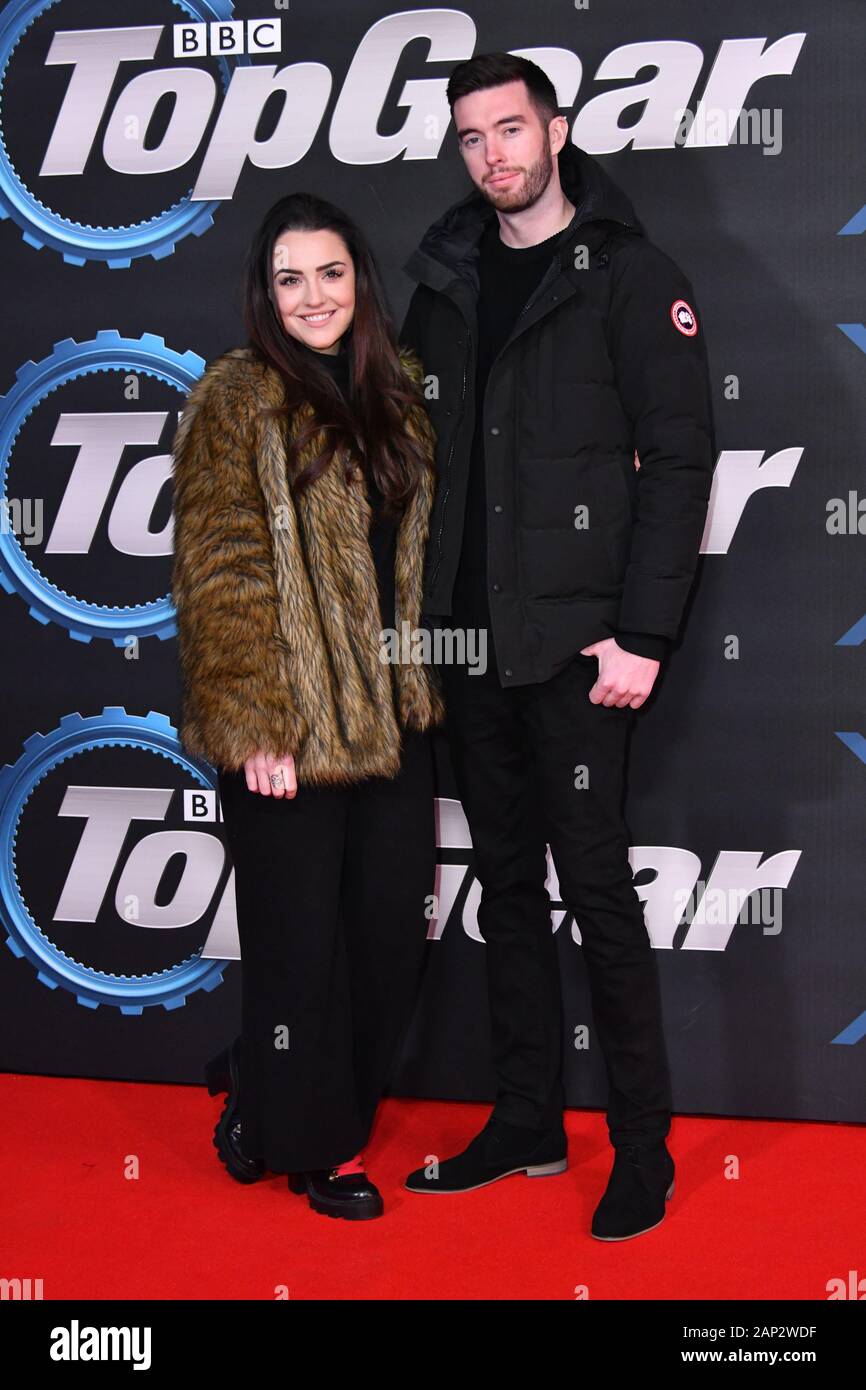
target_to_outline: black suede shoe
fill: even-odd
[[[214,1131],[213,1142],[220,1159],[232,1177],[242,1183],[249,1184],[262,1178],[266,1170],[261,1159],[247,1154],[242,1149],[240,1108],[239,1103],[239,1070],[240,1038],[236,1037],[230,1046],[208,1063],[205,1069],[205,1077],[210,1095],[226,1090],[227,1096],[222,1113]]]
[[[333,1218],[353,1220],[364,1220],[379,1217],[383,1214],[384,1206],[380,1192],[364,1171],[340,1174],[336,1168],[288,1174],[288,1186],[291,1191],[299,1194],[306,1193],[310,1207],[315,1211]]]
[[[412,1192],[437,1193],[453,1193],[470,1191],[512,1174],[524,1172],[530,1178],[562,1173],[567,1167],[567,1137],[562,1127],[552,1131],[542,1131],[516,1126],[491,1115],[482,1131],[476,1135],[463,1152],[438,1164],[438,1170],[428,1177],[427,1166],[413,1171],[406,1180],[405,1187]]]
[[[673,1196],[675,1165],[664,1140],[653,1143],[616,1145],[613,1167],[605,1192],[593,1215],[590,1234],[601,1240],[623,1240],[645,1233],[660,1224],[666,1213],[665,1202]]]

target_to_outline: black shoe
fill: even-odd
[[[220,1159],[232,1177],[245,1184],[255,1182],[265,1175],[266,1169],[261,1159],[244,1153],[241,1144],[241,1123],[239,1101],[239,1071],[240,1037],[209,1063],[205,1069],[205,1077],[211,1096],[225,1090],[227,1097],[222,1113],[214,1131],[213,1142]]]
[[[429,1193],[453,1193],[473,1190],[513,1174],[525,1172],[528,1177],[538,1177],[561,1173],[567,1169],[567,1137],[562,1127],[552,1131],[540,1131],[512,1125],[491,1115],[483,1130],[474,1138],[463,1152],[438,1164],[438,1172],[428,1177],[427,1167],[412,1171],[404,1185],[409,1191]]]
[[[666,1213],[665,1202],[673,1196],[675,1165],[664,1140],[653,1143],[616,1145],[613,1168],[605,1192],[593,1216],[590,1233],[600,1240],[622,1240],[645,1233],[660,1224]]]
[[[380,1192],[365,1173],[338,1175],[335,1168],[288,1174],[288,1186],[291,1191],[299,1194],[306,1193],[310,1207],[315,1211],[330,1217],[357,1220],[372,1219],[383,1215],[384,1205]]]
[[[229,1061],[231,1045],[205,1064],[204,1075],[209,1095],[214,1095],[228,1091],[230,1082]]]

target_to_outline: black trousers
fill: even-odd
[[[629,838],[622,814],[627,733],[637,711],[591,703],[587,695],[599,671],[597,658],[580,655],[546,683],[502,689],[492,662],[485,674],[470,674],[465,665],[442,665],[450,756],[473,843],[476,874],[482,887],[478,918],[486,950],[493,1056],[499,1086],[493,1113],[514,1124],[542,1128],[559,1126],[564,1102],[561,1072],[563,1029],[559,967],[547,888],[546,843],[550,846],[564,904],[576,915],[591,995],[595,1038],[601,1051],[609,1083],[608,1126],[611,1143],[651,1141],[668,1135],[671,1116],[670,1078],[662,1022],[658,970],[628,858]]]
[[[234,866],[238,927],[242,961],[242,1010],[240,1096],[244,1151],[262,1158],[272,1172],[291,1172],[330,1167],[349,1160],[365,1146],[383,1090],[411,1018],[426,955],[429,899],[435,890],[436,851],[432,746],[429,734],[405,731],[401,770],[395,778],[371,778],[352,787],[300,785],[293,800],[249,792],[243,772],[219,774],[219,790],[227,842]]]

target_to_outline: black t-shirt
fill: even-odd
[[[455,581],[451,616],[456,625],[489,628],[490,620],[487,587],[487,507],[485,475],[483,401],[490,368],[510,334],[516,319],[549,266],[559,232],[529,248],[511,248],[501,241],[498,218],[493,216],[482,235],[479,246],[478,346],[475,385],[476,414],[470,464],[461,556]],[[488,663],[491,668],[496,664],[492,641],[488,641]]]
[[[369,540],[378,582],[382,622],[383,628],[393,628],[395,623],[395,576],[397,521],[383,516],[384,498],[371,473],[367,470],[366,477],[367,493],[372,509]],[[349,396],[351,373],[350,355],[343,341],[337,354],[318,352],[306,344],[302,344],[311,354],[315,353],[319,360],[331,373],[345,398]]]

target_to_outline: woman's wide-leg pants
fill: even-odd
[[[242,975],[240,1103],[244,1152],[262,1158],[269,1171],[290,1172],[333,1167],[354,1157],[368,1140],[377,1105],[410,1022],[425,959],[436,864],[432,741],[430,734],[405,730],[401,770],[395,778],[371,778],[351,787],[299,785],[295,798],[276,798],[248,790],[243,772],[219,774],[219,791],[227,843],[233,861]]]

